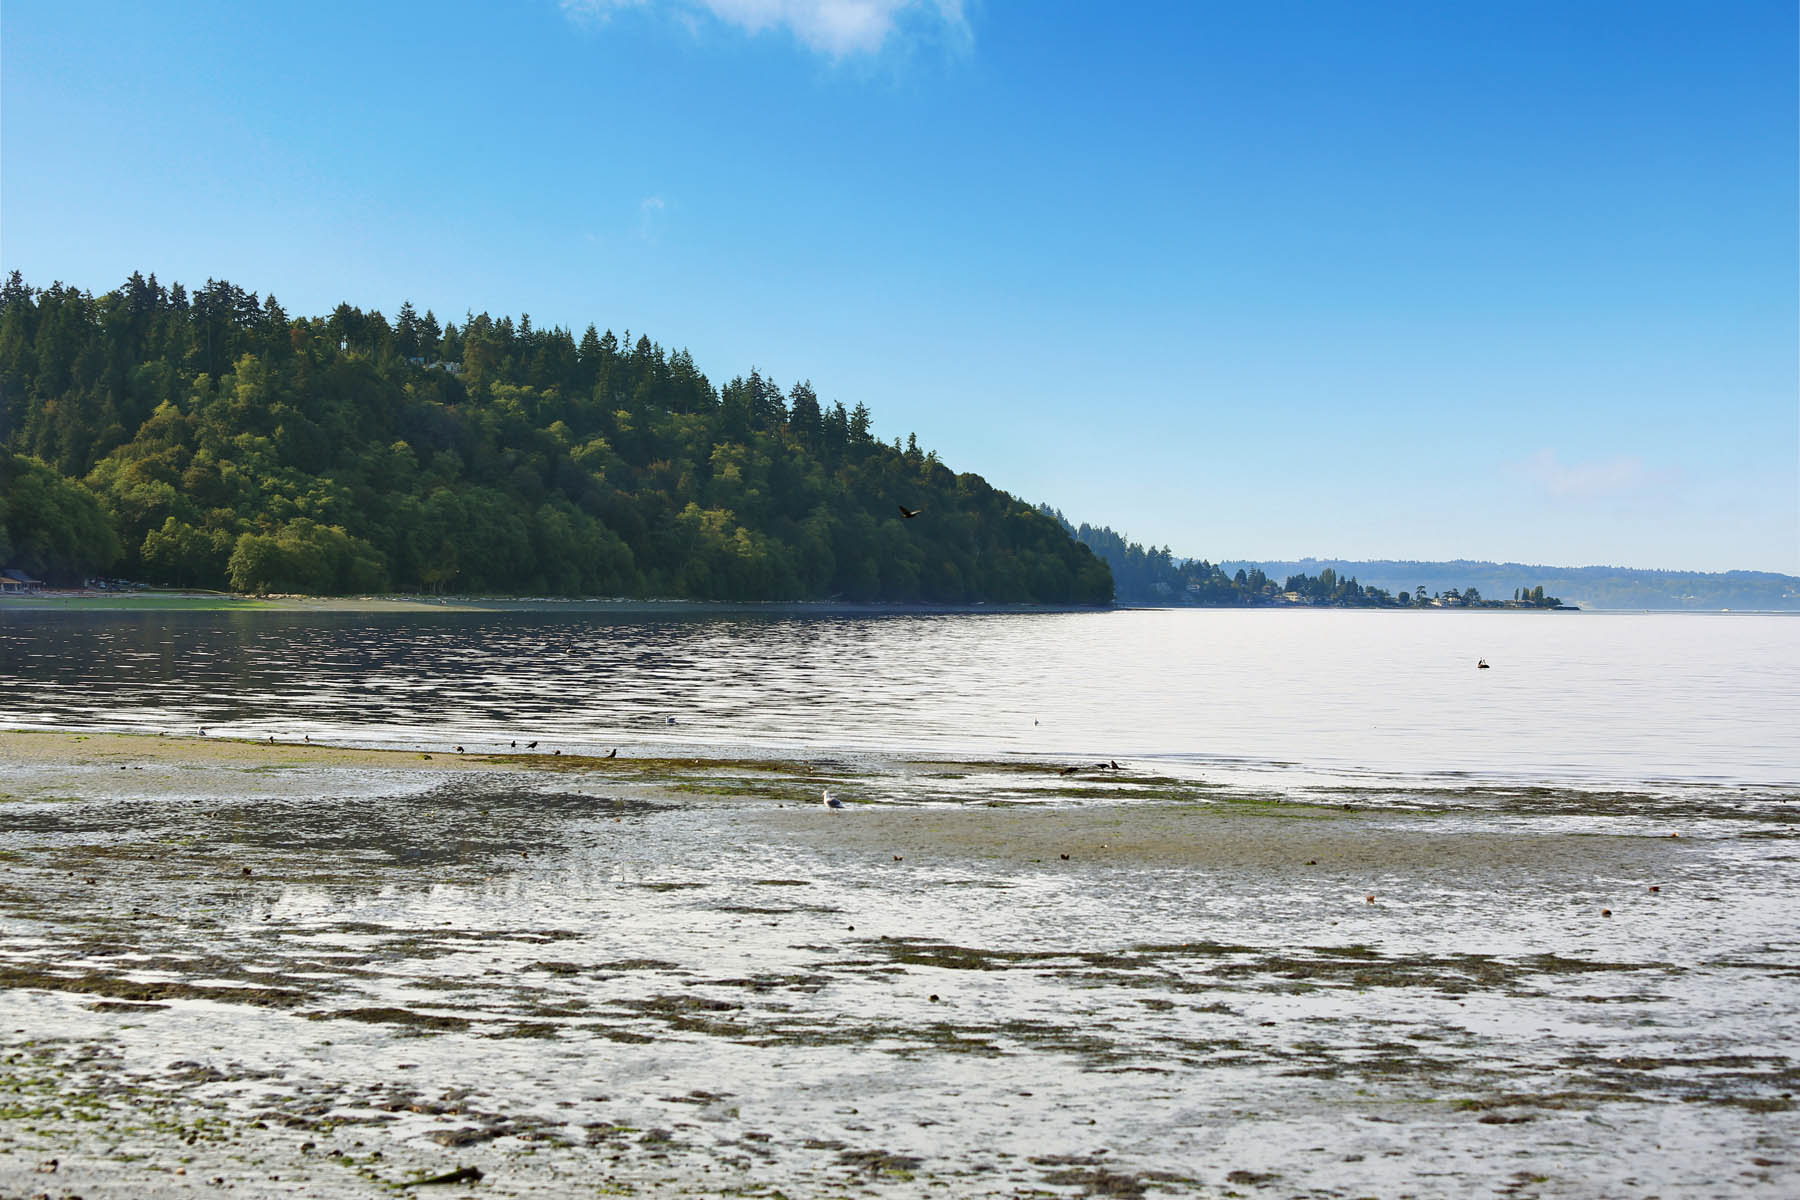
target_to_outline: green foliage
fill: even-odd
[[[109,567],[120,556],[120,545],[97,496],[78,483],[64,478],[44,462],[0,449],[0,561],[13,564],[52,583],[78,583],[91,572]]]
[[[879,442],[865,406],[824,405],[806,382],[785,390],[756,371],[715,388],[685,352],[588,328],[578,343],[567,330],[474,314],[457,327],[403,305],[395,321],[342,304],[325,317],[289,317],[277,303],[218,280],[193,293],[138,275],[99,298],[58,284],[38,291],[13,274],[0,294],[0,442],[33,466],[8,472],[6,532],[2,561],[85,570],[114,562],[121,573],[172,585],[318,593],[410,590],[563,595],[657,595],[726,600],[833,598],[886,601],[1109,603],[1113,585],[1107,566],[1051,520],[973,475],[954,473],[916,445]]]
[[[1207,561],[1175,559],[1168,547],[1145,547],[1106,527],[1094,527],[1084,523],[1078,528],[1070,524],[1060,511],[1040,504],[1039,512],[1055,521],[1107,564],[1113,576],[1118,600],[1125,604],[1157,605],[1246,606],[1273,602],[1278,590],[1260,569],[1240,570],[1233,577],[1220,567]]]

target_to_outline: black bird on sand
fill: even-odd
[[[1076,766],[1069,766],[1059,770],[1059,775],[1066,776],[1076,773],[1080,768]]]
[[[535,740],[528,743],[526,749],[534,749],[538,747],[539,742]]]
[[[1121,766],[1117,762],[1116,760],[1110,760],[1110,768],[1114,770],[1122,770]]]
[[[455,747],[455,751],[460,754],[465,752],[463,745],[458,745]]]
[[[603,757],[610,759],[616,758],[618,753],[617,748],[613,748]]]
[[[914,518],[922,512],[922,508],[916,509],[909,509],[903,505],[897,505],[900,513],[904,519],[910,519]]]
[[[510,747],[516,749],[518,745],[517,740],[512,740],[510,743]]]

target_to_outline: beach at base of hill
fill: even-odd
[[[42,612],[214,611],[289,613],[417,613],[424,612],[613,614],[627,616],[702,616],[725,615],[821,616],[841,615],[1093,612],[1097,606],[982,603],[966,604],[824,601],[711,601],[672,599],[398,595],[362,596],[249,595],[217,592],[52,590],[0,596],[0,614]]]

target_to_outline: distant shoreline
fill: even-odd
[[[671,599],[543,598],[408,595],[321,597],[286,595],[255,597],[228,593],[163,591],[115,593],[69,590],[0,596],[0,612],[63,611],[109,612],[170,611],[319,612],[329,613],[488,612],[598,613],[625,615],[950,615],[1105,612],[1122,610],[1123,606],[976,603],[962,605],[889,602],[806,601],[731,602]]]

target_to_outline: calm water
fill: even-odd
[[[1126,611],[1089,614],[826,617],[614,617],[590,614],[7,614],[0,617],[0,725],[209,733],[371,745],[466,744],[473,750],[532,738],[571,750],[901,754],[1153,759],[1169,771],[1280,773],[1295,784],[1341,775],[1605,784],[1790,786],[1800,781],[1800,616],[1770,615]]]

